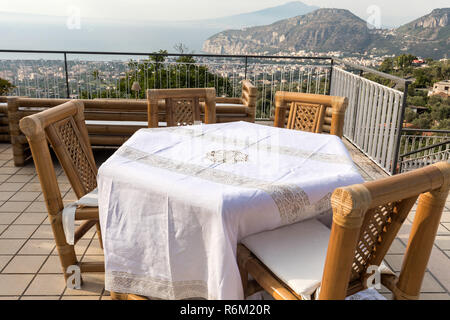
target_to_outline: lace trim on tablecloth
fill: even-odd
[[[134,148],[124,145],[115,154],[119,156],[155,167],[166,170],[218,183],[223,184],[246,188],[257,189],[261,190],[270,195],[278,208],[281,220],[283,224],[290,224],[301,220],[307,215],[327,211],[331,207],[330,200],[331,193],[326,195],[316,203],[311,204],[307,194],[298,186],[294,184],[277,184],[238,175],[218,169],[183,162],[160,156],[143,152]]]
[[[180,281],[171,281],[154,278],[152,278],[146,275],[137,275],[124,272],[113,271],[105,273],[105,289],[111,291],[122,293],[131,293],[148,297],[169,300],[177,300],[193,298],[214,299],[214,297],[209,297],[207,282],[202,280]]]

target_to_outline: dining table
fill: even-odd
[[[311,133],[245,122],[225,123],[140,129],[103,163],[98,170],[98,198],[105,259],[105,289],[121,293],[131,293],[159,299],[244,299],[244,294],[236,258],[237,243],[247,236],[311,219],[331,217],[331,195],[336,188],[364,182],[342,140],[334,135]]]

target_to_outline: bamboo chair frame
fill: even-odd
[[[257,95],[258,91],[256,86],[254,86],[250,80],[242,80],[242,92],[241,97],[216,97],[216,104],[230,104],[225,106],[225,108],[230,107],[234,104],[235,105],[242,105],[244,106],[242,111],[248,116],[243,120],[251,122],[255,122],[256,112],[256,105]],[[217,115],[219,121],[224,115]],[[233,112],[237,113],[233,108],[229,108]],[[237,106],[238,110],[242,108],[241,106]],[[237,120],[242,120],[240,116]],[[224,107],[222,106],[217,106],[217,108]]]
[[[96,179],[97,171],[84,119],[84,106],[82,102],[74,100],[36,114],[25,117],[20,120],[20,128],[26,136],[30,146],[36,169],[38,174],[55,240],[65,279],[70,275],[65,272],[70,265],[78,265],[82,272],[105,272],[103,263],[78,262],[73,245],[69,245],[66,241],[62,223],[62,213],[64,206],[48,144],[49,142],[68,178],[74,191],[79,198],[90,192],[97,186]],[[78,207],[75,214],[75,220],[82,220],[86,221],[75,230],[75,245],[92,227],[96,226],[101,247],[102,247],[98,208],[92,207]]]
[[[165,99],[165,118],[168,127],[174,126],[185,123],[192,124],[196,121],[201,121],[201,112],[200,99],[205,100],[204,115],[204,123],[209,124],[216,123],[216,92],[214,88],[192,88],[188,89],[152,89],[147,90],[148,111],[148,128],[157,128],[159,121],[159,100]]]
[[[308,131],[319,133],[327,133],[338,136],[342,139],[346,109],[348,105],[348,99],[344,97],[330,96],[323,95],[292,92],[278,91],[275,96],[275,114],[274,127],[285,128],[287,124],[289,128],[294,129],[293,122],[295,109],[302,105],[316,105],[319,109],[319,116],[316,120],[316,125],[313,130]]]
[[[381,281],[393,294],[395,300],[413,300],[419,298],[421,286],[450,187],[450,162],[441,162],[424,168],[384,179],[336,189],[332,195],[333,221],[319,296],[320,300],[339,300],[365,289],[368,275],[367,266],[380,264],[417,199],[418,204],[401,270],[400,276],[382,275]],[[264,288],[276,299],[291,300],[302,299],[297,294],[278,278],[243,245],[238,244],[237,258],[246,297]],[[255,281],[248,281],[248,274],[252,275]]]
[[[92,121],[113,121],[115,124],[95,124],[91,123],[86,125],[88,130],[89,138],[92,146],[101,146],[116,147],[120,146],[133,134],[139,129],[148,127],[148,101],[144,99],[135,100],[121,99],[84,99],[79,101],[83,102],[85,109],[85,119]],[[14,166],[22,166],[32,159],[28,142],[20,129],[19,122],[22,118],[62,104],[72,100],[66,99],[51,99],[16,97],[3,97],[7,102],[7,106],[0,106],[0,141],[10,141],[13,151]],[[251,94],[246,107],[242,98],[216,98],[225,99],[224,103],[230,103],[227,105],[216,105],[216,122],[223,123],[237,121],[244,121],[255,122],[254,109],[256,105],[256,92],[254,98]],[[164,121],[165,100],[159,100],[159,107],[160,121]],[[127,121],[137,122],[144,122],[144,124],[134,125],[120,124]],[[204,113],[204,102],[202,102],[202,117]],[[245,105],[233,105],[233,103]],[[3,117],[2,112],[6,113]]]

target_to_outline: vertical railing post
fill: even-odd
[[[361,72],[360,74],[357,83],[357,88],[355,89],[354,106],[354,110],[352,122],[352,130],[351,128],[352,133],[351,136],[353,141],[355,139],[356,127],[357,119],[359,108],[359,99],[361,84],[362,83],[361,78]]]
[[[398,126],[397,135],[395,144],[394,153],[391,170],[391,174],[393,175],[397,173],[401,173],[397,170],[397,166],[399,158],[401,143],[401,138],[402,132],[405,113],[405,112],[407,105],[407,101],[408,89],[410,82],[406,80],[405,79],[404,86],[404,92],[402,105],[400,111],[400,113],[397,126]]]
[[[66,86],[67,94],[67,98],[70,99],[70,91],[69,82],[68,71],[67,58],[67,54],[65,51],[64,56],[64,62],[65,70]]]
[[[245,60],[245,80],[247,80],[247,76],[248,62],[248,58],[246,55]]]
[[[327,91],[327,95],[331,95],[332,78],[334,65],[334,60],[335,59],[331,58],[330,68],[329,79],[329,86]]]

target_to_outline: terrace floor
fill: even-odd
[[[55,247],[52,232],[49,223],[39,181],[32,163],[20,168],[14,167],[12,159],[12,150],[10,144],[0,144],[0,300],[7,299],[21,300],[38,299],[51,299],[60,300],[78,299],[101,300],[110,299],[109,293],[104,290],[104,278],[102,273],[83,274],[84,283],[81,290],[72,290],[66,288]],[[450,300],[450,198],[444,212],[422,287],[421,299],[443,299]],[[413,211],[406,221],[386,258],[386,262],[395,272],[399,272],[414,213]],[[81,261],[103,261],[103,256],[93,229],[76,245],[76,251]],[[386,176],[386,174],[349,143],[344,141],[365,180],[371,180]],[[61,169],[57,167],[58,180],[66,203],[76,200],[67,179]],[[99,165],[111,154],[110,150],[96,150],[94,154]],[[390,296],[387,290],[382,289],[381,293]]]

